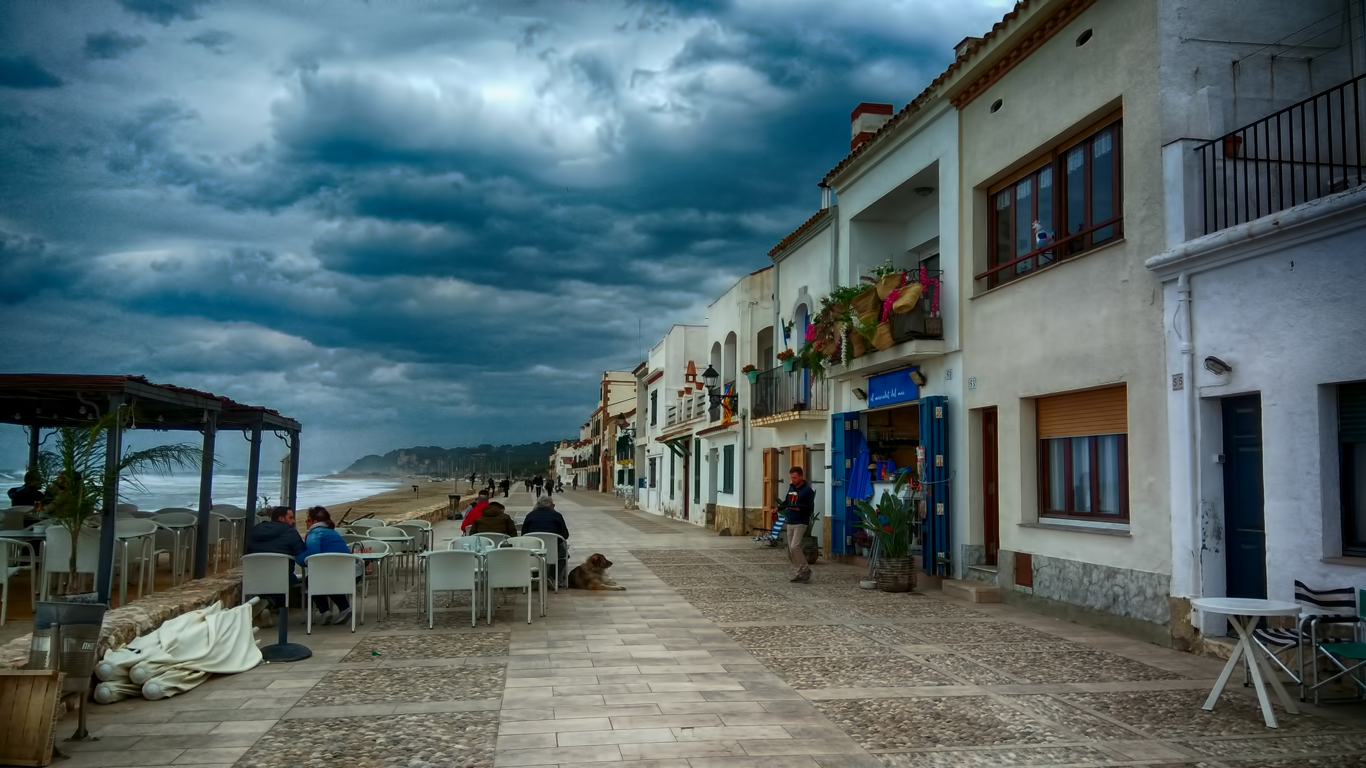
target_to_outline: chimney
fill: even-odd
[[[869,139],[884,125],[890,120],[893,114],[893,105],[877,103],[859,103],[851,114],[851,134],[850,151],[855,150]]]

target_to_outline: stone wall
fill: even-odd
[[[749,536],[752,530],[763,526],[763,509],[741,508],[719,505],[715,505],[716,511],[714,529],[718,531],[729,529],[732,536]]]

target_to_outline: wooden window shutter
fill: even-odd
[[[1120,386],[1039,398],[1037,402],[1037,421],[1038,437],[1042,439],[1106,434],[1127,433],[1127,387]]]
[[[779,449],[773,448],[768,448],[763,450],[763,485],[765,497],[762,502],[764,507],[773,504],[778,494],[777,484],[778,480],[777,476],[779,463]]]
[[[789,448],[790,464],[791,467],[802,467],[809,477],[810,471],[808,464],[809,450],[804,446],[792,446]]]

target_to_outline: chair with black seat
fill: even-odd
[[[1267,657],[1301,688],[1301,701],[1307,701],[1309,693],[1313,692],[1317,704],[1318,690],[1317,673],[1319,662],[1323,660],[1321,645],[1329,640],[1320,631],[1335,625],[1358,624],[1363,620],[1357,615],[1356,589],[1349,587],[1321,590],[1313,590],[1297,579],[1295,585],[1295,601],[1304,608],[1296,626],[1285,628],[1261,628],[1254,630],[1252,640],[1267,652]],[[1280,660],[1279,655],[1292,649],[1296,650],[1297,669],[1293,670]],[[1305,676],[1306,661],[1313,669],[1314,683],[1310,683]]]

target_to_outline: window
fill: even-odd
[[[729,494],[734,493],[735,464],[735,445],[727,445],[722,447],[722,485],[721,492]]]
[[[670,472],[669,493],[669,500],[675,500],[675,489],[677,484],[676,479],[676,473],[675,454],[671,452],[669,456],[670,460],[669,465]]]
[[[1038,399],[1037,404],[1040,480],[1040,517],[1128,523],[1129,518],[1127,483],[1127,408],[1125,387],[1111,387]]]
[[[657,426],[658,400],[658,389],[650,392],[649,412],[650,410],[650,426]]]
[[[1115,121],[1083,138],[1051,151],[1047,161],[992,192],[989,208],[988,261],[990,269],[982,275],[992,287],[1115,239],[1122,234],[1120,198],[1121,172],[1120,160],[1121,122]]]
[[[1338,386],[1338,431],[1341,486],[1341,503],[1343,519],[1343,555],[1366,556],[1366,382]]]
[[[692,466],[694,474],[693,480],[694,486],[692,497],[694,503],[701,499],[701,442],[700,438],[694,438],[693,449],[693,457]]]
[[[650,457],[648,460],[648,487],[653,489],[657,487],[658,470],[657,457]]]

